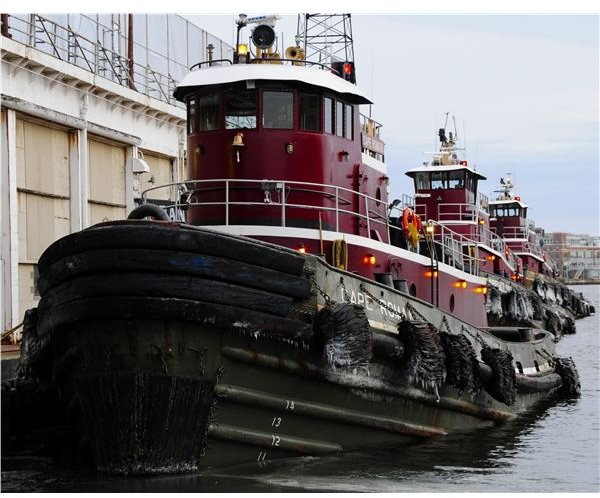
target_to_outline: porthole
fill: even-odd
[[[413,283],[411,283],[409,290],[410,295],[414,297],[416,297],[417,293],[417,289],[415,284]]]
[[[449,304],[450,313],[451,312],[453,312],[455,307],[455,297],[453,293],[452,293],[450,297]]]

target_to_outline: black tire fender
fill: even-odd
[[[149,217],[159,221],[170,221],[170,219],[166,212],[159,206],[154,204],[146,203],[148,204],[143,204],[133,209],[128,215],[127,219],[131,220],[142,219]]]

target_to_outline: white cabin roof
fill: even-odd
[[[415,168],[408,170],[405,174],[412,177],[415,174],[421,172],[439,172],[462,171],[468,171],[472,174],[480,179],[484,180],[487,178],[481,174],[473,169],[467,166],[459,165],[440,165],[438,166],[423,166]]]
[[[495,200],[489,200],[489,205],[500,205],[517,204],[522,208],[528,208],[529,206],[523,202],[519,200],[515,199],[497,199]]]
[[[270,63],[268,64],[236,64],[225,66],[216,66],[200,68],[187,74],[179,84],[174,92],[175,98],[181,101],[195,87],[222,85],[250,80],[275,81],[295,81],[323,88],[345,96],[354,104],[367,104],[372,103],[357,86],[335,75],[329,71],[308,66],[296,66]]]

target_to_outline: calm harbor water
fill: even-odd
[[[576,335],[563,337],[557,346],[559,356],[570,356],[576,361],[582,385],[582,397],[576,400],[548,402],[513,422],[487,429],[458,434],[402,449],[389,448],[367,453],[349,453],[333,457],[293,459],[260,469],[254,466],[232,468],[209,473],[151,478],[122,478],[108,477],[86,470],[76,469],[48,458],[25,456],[2,456],[2,492],[48,491],[57,492],[300,492],[600,492],[600,314],[577,321]],[[600,286],[573,286],[594,302],[596,309],[600,310]]]

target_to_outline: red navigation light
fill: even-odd
[[[352,83],[356,83],[355,67],[353,62],[345,62],[343,65],[343,78],[348,81]]]
[[[519,196],[515,196],[515,200],[517,201],[521,201],[521,197]]]
[[[376,259],[375,255],[368,253],[363,258],[363,263],[365,264],[374,266],[376,263]]]
[[[335,73],[342,78],[352,83],[356,83],[355,66],[353,62],[347,61],[343,62],[341,61],[331,62],[331,66]]]
[[[463,166],[467,166],[468,164],[469,163],[465,160],[461,160],[460,162],[459,160],[459,164]]]

